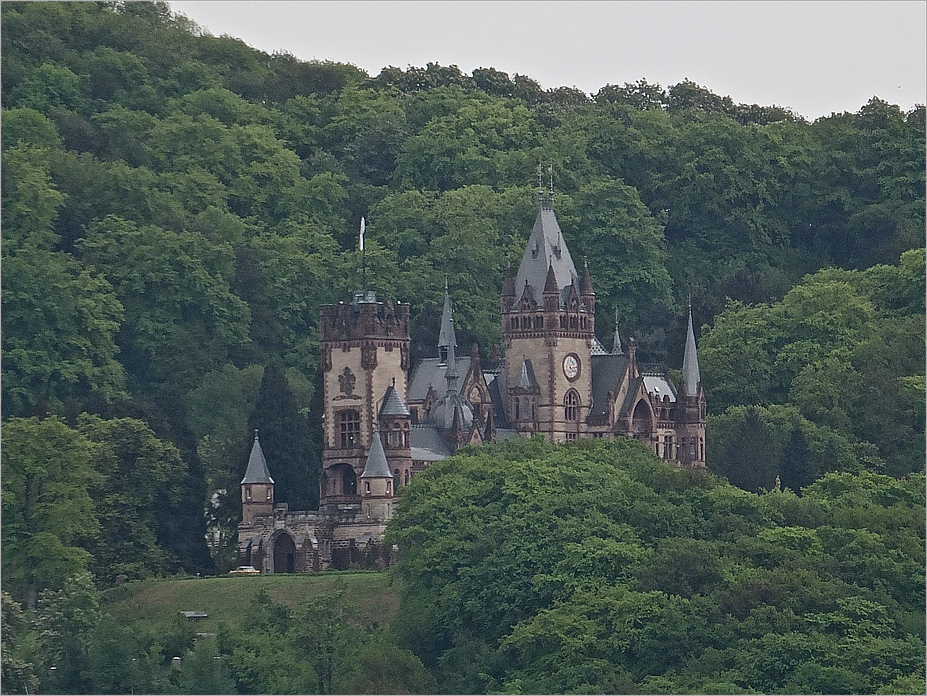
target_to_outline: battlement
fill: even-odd
[[[323,305],[320,309],[320,318],[321,340],[333,342],[360,341],[379,338],[409,342],[409,305],[398,302],[394,304],[388,300],[378,301],[374,291],[355,291],[352,301],[329,305]]]

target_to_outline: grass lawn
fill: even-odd
[[[216,632],[219,623],[235,624],[241,621],[258,590],[265,589],[273,601],[283,604],[297,611],[314,597],[332,593],[339,589],[344,590],[343,605],[349,609],[352,621],[365,626],[375,624],[388,625],[396,612],[398,600],[396,587],[391,584],[392,575],[385,572],[329,572],[314,574],[274,575],[146,580],[130,583],[105,592],[106,608],[122,625],[171,626],[181,611],[206,611],[208,618],[195,621],[196,631],[205,633]]]

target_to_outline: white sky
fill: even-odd
[[[856,111],[875,95],[906,110],[927,101],[927,2],[839,2],[656,2],[504,1],[500,2],[232,1],[171,1],[172,10],[182,13],[214,35],[230,34],[265,52],[286,51],[303,60],[329,60],[354,64],[374,76],[385,66],[456,65],[466,74],[478,67],[492,67],[508,73],[528,75],[545,87],[574,86],[592,95],[606,84],[621,84],[643,78],[666,87],[687,78],[738,103],[788,106],[809,119],[844,111]]]

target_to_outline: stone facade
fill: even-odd
[[[396,498],[414,474],[466,444],[539,434],[559,443],[584,438],[632,437],[650,445],[658,456],[684,466],[705,468],[705,402],[690,311],[680,387],[671,382],[666,372],[645,372],[638,366],[634,338],[623,345],[616,329],[610,352],[595,337],[595,292],[588,266],[578,275],[550,202],[543,199],[517,274],[507,273],[500,298],[504,355],[499,364],[483,368],[476,345],[467,356],[459,356],[447,286],[436,357],[409,364],[409,305],[378,298],[372,291],[358,290],[350,301],[322,307],[320,320],[324,403],[322,468],[319,511],[289,512],[285,504],[273,505],[273,482],[257,436],[242,487],[243,520],[239,528],[239,565],[253,565],[263,572],[310,572],[327,568],[386,567],[395,551],[381,545],[385,525],[395,510]]]

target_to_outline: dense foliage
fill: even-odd
[[[454,66],[388,67],[373,77],[350,65],[264,54],[231,37],[211,37],[161,2],[27,2],[2,4],[2,243],[3,587],[28,607],[89,593],[75,573],[88,570],[102,584],[176,572],[222,573],[233,562],[238,493],[252,430],[260,428],[281,499],[300,509],[316,504],[320,431],[318,306],[342,299],[362,281],[356,235],[360,217],[367,219],[366,269],[371,288],[411,304],[414,358],[434,350],[445,276],[452,291],[459,344],[478,342],[487,366],[499,348],[498,296],[505,268],[519,259],[536,211],[536,186],[556,188],[555,207],[574,258],[587,257],[597,291],[598,331],[607,346],[617,316],[624,337],[635,335],[641,361],[679,366],[687,301],[706,331],[700,350],[709,406],[708,465],[748,491],[791,489],[757,499],[705,480],[683,490],[739,500],[727,524],[738,526],[739,504],[757,507],[757,525],[782,523],[768,501],[787,501],[794,510],[826,509],[827,481],[855,488],[901,486],[870,472],[898,477],[924,469],[924,106],[907,113],[875,97],[858,110],[809,122],[782,107],[739,104],[688,81],[665,88],[641,80],[587,94],[483,67],[467,76]],[[445,634],[414,643],[422,624],[409,620],[406,637],[447,689],[582,689],[565,667],[562,685],[538,666],[561,662],[555,647],[532,644],[540,621],[580,620],[579,596],[604,616],[624,603],[690,613],[717,582],[661,588],[646,558],[702,558],[728,581],[726,552],[659,513],[652,541],[624,535],[621,511],[605,510],[601,542],[562,535],[500,557],[507,528],[491,529],[499,544],[477,548],[473,566],[448,568],[443,599],[413,598],[427,617],[460,599]],[[773,590],[762,602],[785,636],[810,630],[806,615],[877,616],[878,631],[851,641],[879,640],[905,654],[908,603],[863,593],[877,608],[831,603],[787,606]],[[598,689],[661,688],[671,671],[696,690],[747,683],[714,635],[693,647],[717,673],[699,675],[680,662],[642,674],[618,661]],[[555,590],[567,574],[584,577],[578,558],[617,582],[626,568],[641,568],[628,590]],[[819,656],[814,637],[797,639],[807,688],[849,667]],[[910,674],[907,663],[827,682],[849,689],[884,688]],[[500,565],[529,561],[548,570],[483,587],[482,556]],[[74,655],[103,669],[107,653],[88,653],[90,628],[67,624]],[[758,569],[757,588],[803,576],[789,565]],[[3,667],[32,692],[39,677],[4,651]],[[810,516],[790,525],[816,535],[807,548],[837,548]],[[575,491],[557,507],[564,519],[599,504]],[[105,689],[85,664],[72,675],[75,690]],[[751,681],[759,690],[799,688],[768,673]],[[452,517],[477,504],[448,498],[434,513]],[[868,587],[884,569],[871,564],[855,579],[832,580]],[[385,652],[366,657],[371,670],[409,658]],[[406,521],[420,515],[418,493],[410,490]],[[607,457],[593,446],[568,450],[572,457]],[[856,590],[829,587],[824,594],[850,602]],[[483,603],[494,627],[484,635],[476,609]],[[482,662],[499,666],[484,679],[469,671]],[[304,637],[282,627],[297,656]],[[517,533],[530,539],[530,515]],[[502,447],[484,456],[511,458]],[[631,447],[619,459],[644,457]]]
[[[783,489],[759,495],[740,490],[715,477],[659,462],[647,448],[631,441],[586,441],[559,447],[537,439],[468,449],[417,476],[405,494],[388,534],[403,550],[397,569],[405,584],[400,614],[393,625],[401,644],[410,647],[434,672],[443,693],[918,693],[924,689],[924,476],[900,480],[877,474],[830,473],[798,495]]]

